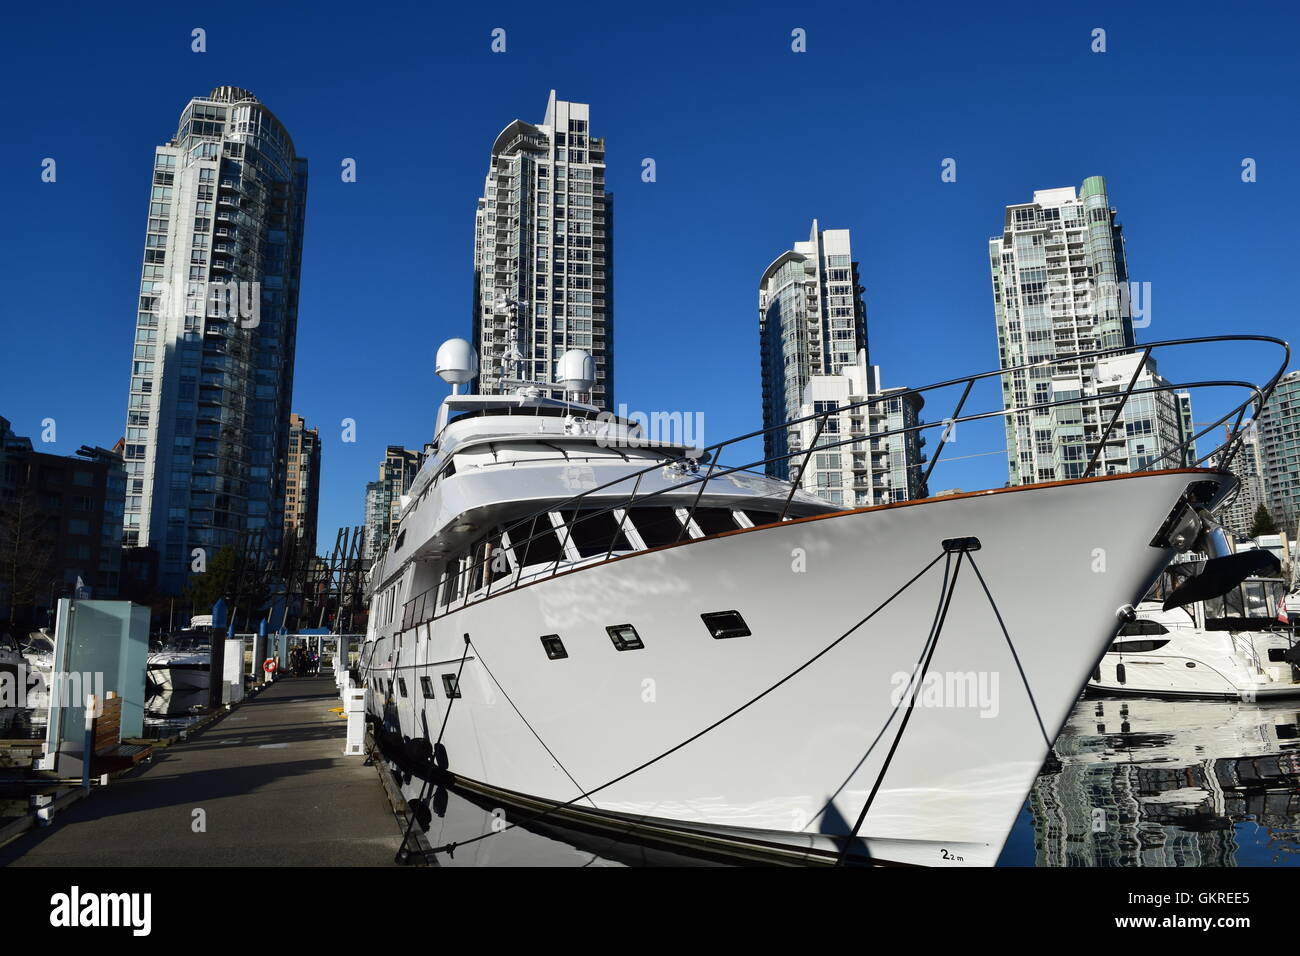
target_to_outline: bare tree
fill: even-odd
[[[10,498],[0,499],[0,588],[8,604],[10,626],[16,622],[18,607],[34,607],[43,588],[49,584],[57,537],[49,528],[50,515],[41,508],[34,490],[29,487]]]

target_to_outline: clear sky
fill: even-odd
[[[1004,205],[1103,174],[1126,231],[1132,279],[1152,282],[1152,322],[1142,341],[1231,332],[1294,335],[1300,147],[1296,120],[1298,15],[1285,4],[1090,4],[1076,12],[1044,4],[570,4],[495,4],[466,12],[424,4],[249,4],[179,13],[171,4],[9,5],[0,16],[0,75],[7,93],[0,164],[5,226],[0,231],[0,414],[36,440],[47,416],[58,422],[56,454],[87,443],[109,446],[122,434],[153,147],[169,138],[188,99],[225,83],[250,88],[285,124],[311,167],[293,408],[321,429],[324,447],[320,535],[327,546],[339,525],[361,523],[364,491],[388,443],[418,447],[431,436],[436,405],[447,390],[433,374],[433,353],[444,338],[469,335],[473,215],[495,135],[514,118],[541,122],[548,92],[592,105],[592,134],[605,137],[615,209],[616,399],[634,410],[704,411],[708,441],[755,428],[761,420],[756,285],[764,267],[819,220],[824,228],[850,228],[865,287],[871,355],[888,385],[915,385],[997,366],[986,240],[1001,231]],[[959,460],[935,487],[1001,485],[1004,455]],[[1000,449],[995,434],[970,434],[945,454],[961,457]],[[357,420],[357,443],[341,443],[341,419]],[[1223,374],[1213,361],[1165,373]],[[40,181],[43,158],[57,159],[57,183]],[[207,30],[207,53],[191,52],[192,28]],[[340,181],[343,158],[357,160],[358,182]],[[506,30],[506,53],[490,52],[492,29]],[[941,182],[941,161],[956,159],[957,182]],[[1242,183],[1243,158],[1257,160],[1257,182]],[[657,182],[641,182],[644,157],[657,161]],[[806,30],[807,52],[791,51],[793,29]],[[1106,53],[1090,51],[1096,27],[1106,29]]]

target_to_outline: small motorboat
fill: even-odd
[[[1284,600],[1282,582],[1275,580],[1247,580],[1221,597],[1167,608],[1168,601],[1145,600],[1137,607],[1135,619],[1123,624],[1088,684],[1089,690],[1111,694],[1251,700],[1273,697],[1300,696],[1300,651],[1293,628],[1280,623],[1279,612]]]
[[[208,689],[210,685],[211,639],[206,630],[186,629],[158,650],[153,651],[148,657],[147,666],[148,681],[156,691],[164,692]]]

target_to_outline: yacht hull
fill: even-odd
[[[209,689],[210,685],[210,674],[208,665],[167,664],[156,666],[150,666],[147,671],[149,680],[153,682],[160,691],[179,691]]]
[[[469,785],[545,807],[576,801],[564,812],[622,821],[626,831],[665,829],[738,845],[792,847],[806,859],[834,859],[871,796],[855,852],[885,864],[992,865],[997,857],[1056,734],[1115,635],[1118,609],[1138,602],[1173,554],[1151,542],[1190,484],[1214,482],[1216,501],[1234,479],[1216,473],[1181,469],[1009,489],[821,516],[715,536],[585,567],[491,596],[394,636],[372,641],[365,658],[369,710],[390,732],[414,739],[442,737],[448,771]],[[956,574],[946,618],[909,714],[904,691],[919,667],[944,589],[945,567]],[[700,615],[737,610],[752,634],[715,640]],[[633,625],[644,647],[620,652],[605,629]],[[944,540],[974,537],[980,550],[944,558]],[[549,660],[540,637],[558,634],[568,656]],[[449,701],[444,681],[462,666],[460,697]],[[717,723],[714,728],[658,760],[661,755]],[[756,703],[733,712],[788,677]]]

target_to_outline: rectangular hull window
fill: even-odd
[[[567,651],[564,646],[561,639],[558,635],[547,635],[540,638],[542,644],[549,659],[554,660],[566,658],[568,657]]]
[[[751,632],[739,612],[733,610],[729,611],[706,613],[700,616],[714,639],[721,639],[750,636]]]
[[[606,627],[608,635],[617,650],[622,651],[637,649],[642,649],[644,645],[634,627],[629,624]]]

